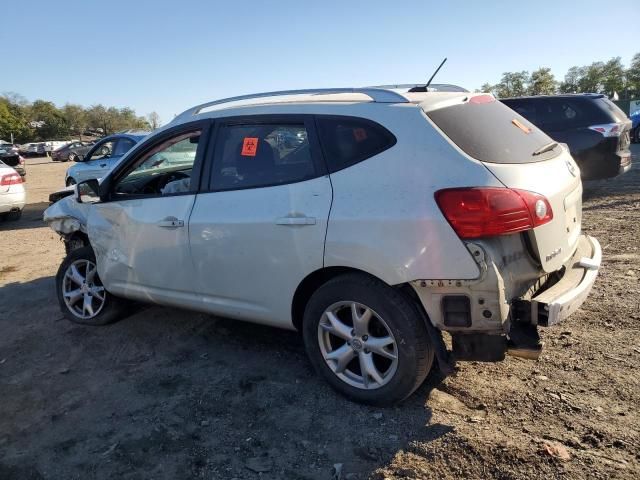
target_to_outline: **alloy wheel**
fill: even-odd
[[[333,304],[326,309],[318,325],[318,340],[321,353],[326,363],[336,376],[346,383],[354,387],[367,390],[377,389],[387,384],[393,378],[398,366],[398,350],[396,341],[386,322],[371,308],[358,302],[344,301]]]
[[[92,261],[84,259],[79,259],[69,265],[64,275],[62,286],[62,292],[65,303],[67,307],[75,316],[84,320],[90,319],[98,315],[105,305],[106,295],[104,287],[101,283],[97,274],[97,267]]]

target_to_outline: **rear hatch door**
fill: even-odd
[[[557,143],[523,117],[489,95],[462,96],[459,103],[431,110],[423,106],[427,115],[443,133],[465,154],[479,161],[506,187],[531,191],[545,196],[552,207],[553,219],[549,222],[525,233],[535,255],[546,273],[558,270],[572,255],[576,248],[581,228],[581,205],[582,189],[578,167],[565,147]]]

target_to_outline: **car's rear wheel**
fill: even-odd
[[[114,322],[122,316],[127,305],[126,300],[117,297],[107,292],[100,279],[97,270],[95,255],[91,247],[87,246],[73,251],[63,261],[56,275],[56,286],[58,299],[62,312],[66,318],[76,323],[90,325],[104,325]]]
[[[71,177],[69,177],[66,181],[66,186],[71,186],[76,184],[77,183],[75,179]]]
[[[353,400],[374,405],[391,405],[408,397],[425,379],[433,363],[433,352],[422,317],[412,301],[393,288],[374,278],[361,274],[348,274],[331,280],[319,288],[312,296],[305,310],[303,325],[303,334],[306,350],[315,369],[338,391]]]
[[[70,152],[67,157],[65,161],[75,161],[77,159],[77,155],[73,152]]]

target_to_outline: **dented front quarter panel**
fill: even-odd
[[[52,229],[65,238],[77,231],[86,232],[87,218],[92,204],[85,204],[79,203],[76,199],[74,194],[59,200],[44,211],[43,219]]]

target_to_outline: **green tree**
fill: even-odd
[[[627,86],[629,94],[632,98],[640,98],[640,53],[636,53],[633,57],[630,65],[626,72]]]
[[[10,141],[12,133],[15,142],[21,143],[29,140],[33,133],[29,126],[25,113],[25,107],[19,104],[14,103],[10,100],[12,97],[1,96],[0,99],[0,138],[6,141]]]
[[[601,93],[604,93],[609,96],[613,96],[614,93],[622,94],[625,88],[626,81],[625,74],[625,70],[620,57],[615,57],[604,63],[602,70],[602,88]]]
[[[551,72],[551,68],[540,68],[533,72],[532,71],[528,87],[528,95],[551,95],[556,93],[557,87],[557,83],[554,76]]]
[[[43,141],[61,139],[68,137],[69,132],[62,112],[51,102],[42,100],[37,100],[31,105],[30,112],[30,120],[37,123],[36,132],[36,139]]]
[[[62,114],[70,133],[78,135],[80,140],[82,140],[82,135],[86,130],[88,121],[87,119],[87,115],[84,108],[81,105],[67,104],[62,109]]]
[[[565,76],[564,81],[560,83],[559,88],[559,93],[577,93],[579,90],[579,81],[583,74],[583,67],[572,66],[567,72]]]
[[[507,72],[503,73],[502,79],[494,88],[495,95],[500,98],[505,98],[517,96],[522,96],[527,94],[529,79],[529,75],[527,71],[523,71],[519,72]]]

